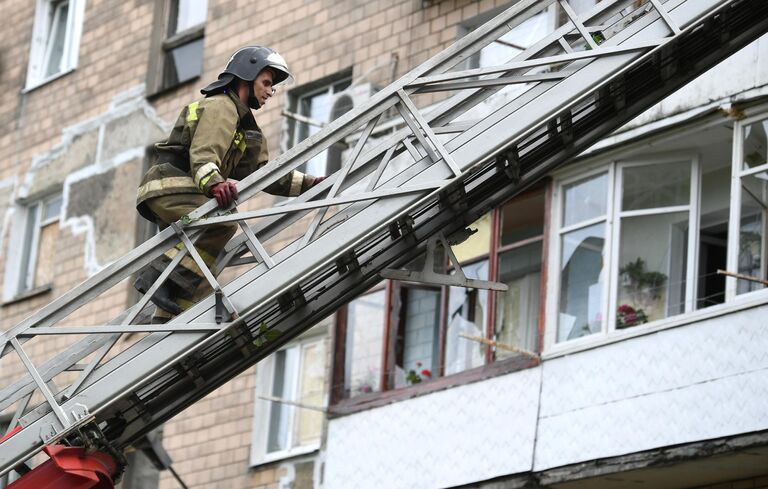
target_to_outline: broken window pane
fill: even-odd
[[[768,182],[763,174],[756,174],[742,178],[741,220],[740,225],[738,259],[738,273],[759,278],[764,278],[764,261],[766,205],[768,201]],[[740,279],[737,283],[737,293],[740,294],[765,288],[759,283]]]
[[[600,331],[604,320],[602,310],[604,288],[603,269],[604,264],[605,224],[601,223],[562,235],[561,250],[560,303],[557,336],[559,342],[593,334]]]
[[[530,351],[537,351],[542,257],[542,241],[514,249],[499,255],[499,281],[507,285],[509,290],[502,292],[497,292],[496,317],[497,342]],[[497,348],[495,355],[496,359],[500,359],[516,356],[516,352]]]

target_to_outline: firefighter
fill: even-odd
[[[276,85],[293,81],[286,62],[277,52],[268,47],[250,46],[236,51],[216,80],[201,90],[204,97],[183,108],[167,140],[155,145],[157,158],[143,177],[137,194],[137,210],[142,216],[164,228],[193,211],[211,198],[215,198],[219,207],[225,210],[238,199],[237,187],[231,179],[241,180],[267,163],[268,145],[251,112],[263,106],[273,94]],[[191,256],[187,255],[152,297],[156,309],[152,323],[163,323],[194,304],[201,293],[198,288],[204,280],[204,275]],[[218,254],[237,230],[237,223],[206,226],[194,246],[210,269]],[[307,175],[294,170],[264,190],[275,195],[296,196],[320,182],[324,177]],[[142,293],[146,293],[174,257],[184,248],[180,243],[155,260],[141,271],[133,286]]]

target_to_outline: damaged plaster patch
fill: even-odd
[[[17,188],[18,181],[17,177],[13,177],[0,181],[0,196],[4,193],[7,195],[7,201],[5,202],[0,201],[0,216],[2,216],[2,228],[0,231],[0,250],[5,250],[5,238],[10,229],[12,219],[14,212],[14,206],[16,198],[14,190]]]
[[[161,120],[144,98],[144,86],[140,85],[116,96],[106,112],[94,118],[63,129],[61,142],[48,152],[35,157],[18,190],[19,199],[30,199],[61,190],[63,199],[60,228],[69,230],[75,235],[85,235],[84,264],[88,274],[93,275],[133,248],[133,233],[125,234],[135,220],[135,193],[140,178],[147,145],[162,139],[173,124]]]

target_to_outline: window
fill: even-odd
[[[766,218],[768,214],[768,119],[747,121],[736,126],[736,156],[733,162],[733,173],[738,176],[732,187],[734,206],[731,212],[731,226],[737,239],[729,256],[729,270],[736,270],[741,274],[761,278],[766,278]],[[765,285],[750,281],[741,280],[732,283],[730,292],[731,296],[764,289]]]
[[[324,416],[326,355],[325,340],[313,330],[313,335],[276,352],[259,365],[257,376],[255,411],[251,464],[255,465],[314,451],[319,448]]]
[[[55,255],[55,248],[59,233],[59,217],[62,206],[62,200],[60,196],[39,200],[23,208],[16,222],[19,233],[14,236],[15,244],[14,249],[15,257],[9,257],[9,263],[18,263],[18,268],[11,269],[6,277],[6,296],[6,300],[39,290],[48,288],[52,285],[54,277]],[[7,284],[10,277],[11,284]]]
[[[546,192],[534,192],[521,196],[500,210],[500,227],[497,260],[498,265],[497,280],[509,286],[507,292],[496,292],[495,299],[496,304],[495,333],[498,342],[531,352],[539,351],[539,336],[542,258],[544,251],[544,233]],[[494,355],[497,360],[515,356],[516,352],[497,348]]]
[[[614,163],[607,168],[576,180],[563,182],[560,186],[559,264],[558,313],[556,342],[562,342],[585,336],[631,327],[692,311],[696,306],[696,275],[708,272],[697,268],[696,246],[698,234],[698,158],[681,155],[639,161]]]
[[[346,314],[346,341],[345,348],[346,352],[344,370],[347,374],[344,378],[344,388],[343,397],[350,398],[360,395],[381,391],[381,386],[383,359],[383,353],[387,290],[380,289],[357,298],[348,304]]]
[[[349,303],[337,330],[337,353],[344,361],[338,363],[334,381],[337,385],[333,401],[362,397],[360,403],[380,392],[403,388],[468,371],[480,372],[489,363],[519,357],[539,350],[541,272],[544,242],[545,192],[540,188],[516,197],[512,202],[484,216],[469,226],[476,231],[466,241],[451,247],[467,278],[504,282],[510,287],[507,292],[499,292],[470,288],[392,281],[363,295]],[[424,261],[423,256],[406,267],[410,269],[422,269]],[[437,246],[435,263],[443,263],[444,251]]]
[[[343,76],[332,82],[325,83],[319,87],[307,90],[291,91],[291,106],[292,112],[287,113],[292,120],[292,126],[290,146],[294,146],[318,132],[328,123],[341,116],[352,108],[352,98],[343,91],[351,86],[351,77]],[[326,151],[316,156],[303,165],[299,170],[312,175],[327,175],[339,169],[342,163],[341,158],[345,148],[341,143],[337,143]]]
[[[79,46],[82,26],[85,0],[37,0],[36,12],[27,78],[27,90],[36,87],[72,70],[77,66]]]
[[[148,74],[148,89],[150,94],[158,93],[199,77],[203,68],[203,47],[205,24],[208,6],[208,0],[165,0],[156,3],[154,34]]]

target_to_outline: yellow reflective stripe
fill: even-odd
[[[214,172],[211,172],[208,176],[204,177],[200,182],[200,187],[201,191],[204,191],[205,187],[209,181],[215,174]]]
[[[193,122],[198,120],[198,114],[197,110],[199,105],[198,101],[191,103],[188,106],[188,110],[186,119],[188,123]]]
[[[195,305],[197,303],[178,297],[177,296],[174,300],[180,307],[181,309],[185,311]]]
[[[298,171],[294,170],[292,173],[291,182],[289,192],[289,196],[296,196],[300,195],[304,177],[304,174]]]
[[[240,149],[241,152],[245,152],[247,145],[245,141],[245,137],[244,133],[240,130],[236,130],[233,140],[233,144]]]
[[[215,264],[216,257],[204,250],[196,246],[195,248],[203,260],[209,268]],[[175,247],[177,250],[181,250],[185,249],[185,245],[182,243],[177,243]],[[174,255],[175,257],[175,252]]]
[[[219,166],[212,162],[209,162],[199,167],[195,174],[194,179],[195,184],[202,190],[214,172],[219,173]]]
[[[194,188],[195,184],[190,177],[185,176],[183,177],[168,177],[156,180],[152,180],[139,187],[138,192],[138,197],[141,198],[149,193],[170,188]]]
[[[198,276],[204,278],[204,275],[198,266],[194,259],[188,255],[183,257],[179,265]],[[171,260],[179,253],[179,250],[175,248],[172,248],[165,252],[165,256]]]

